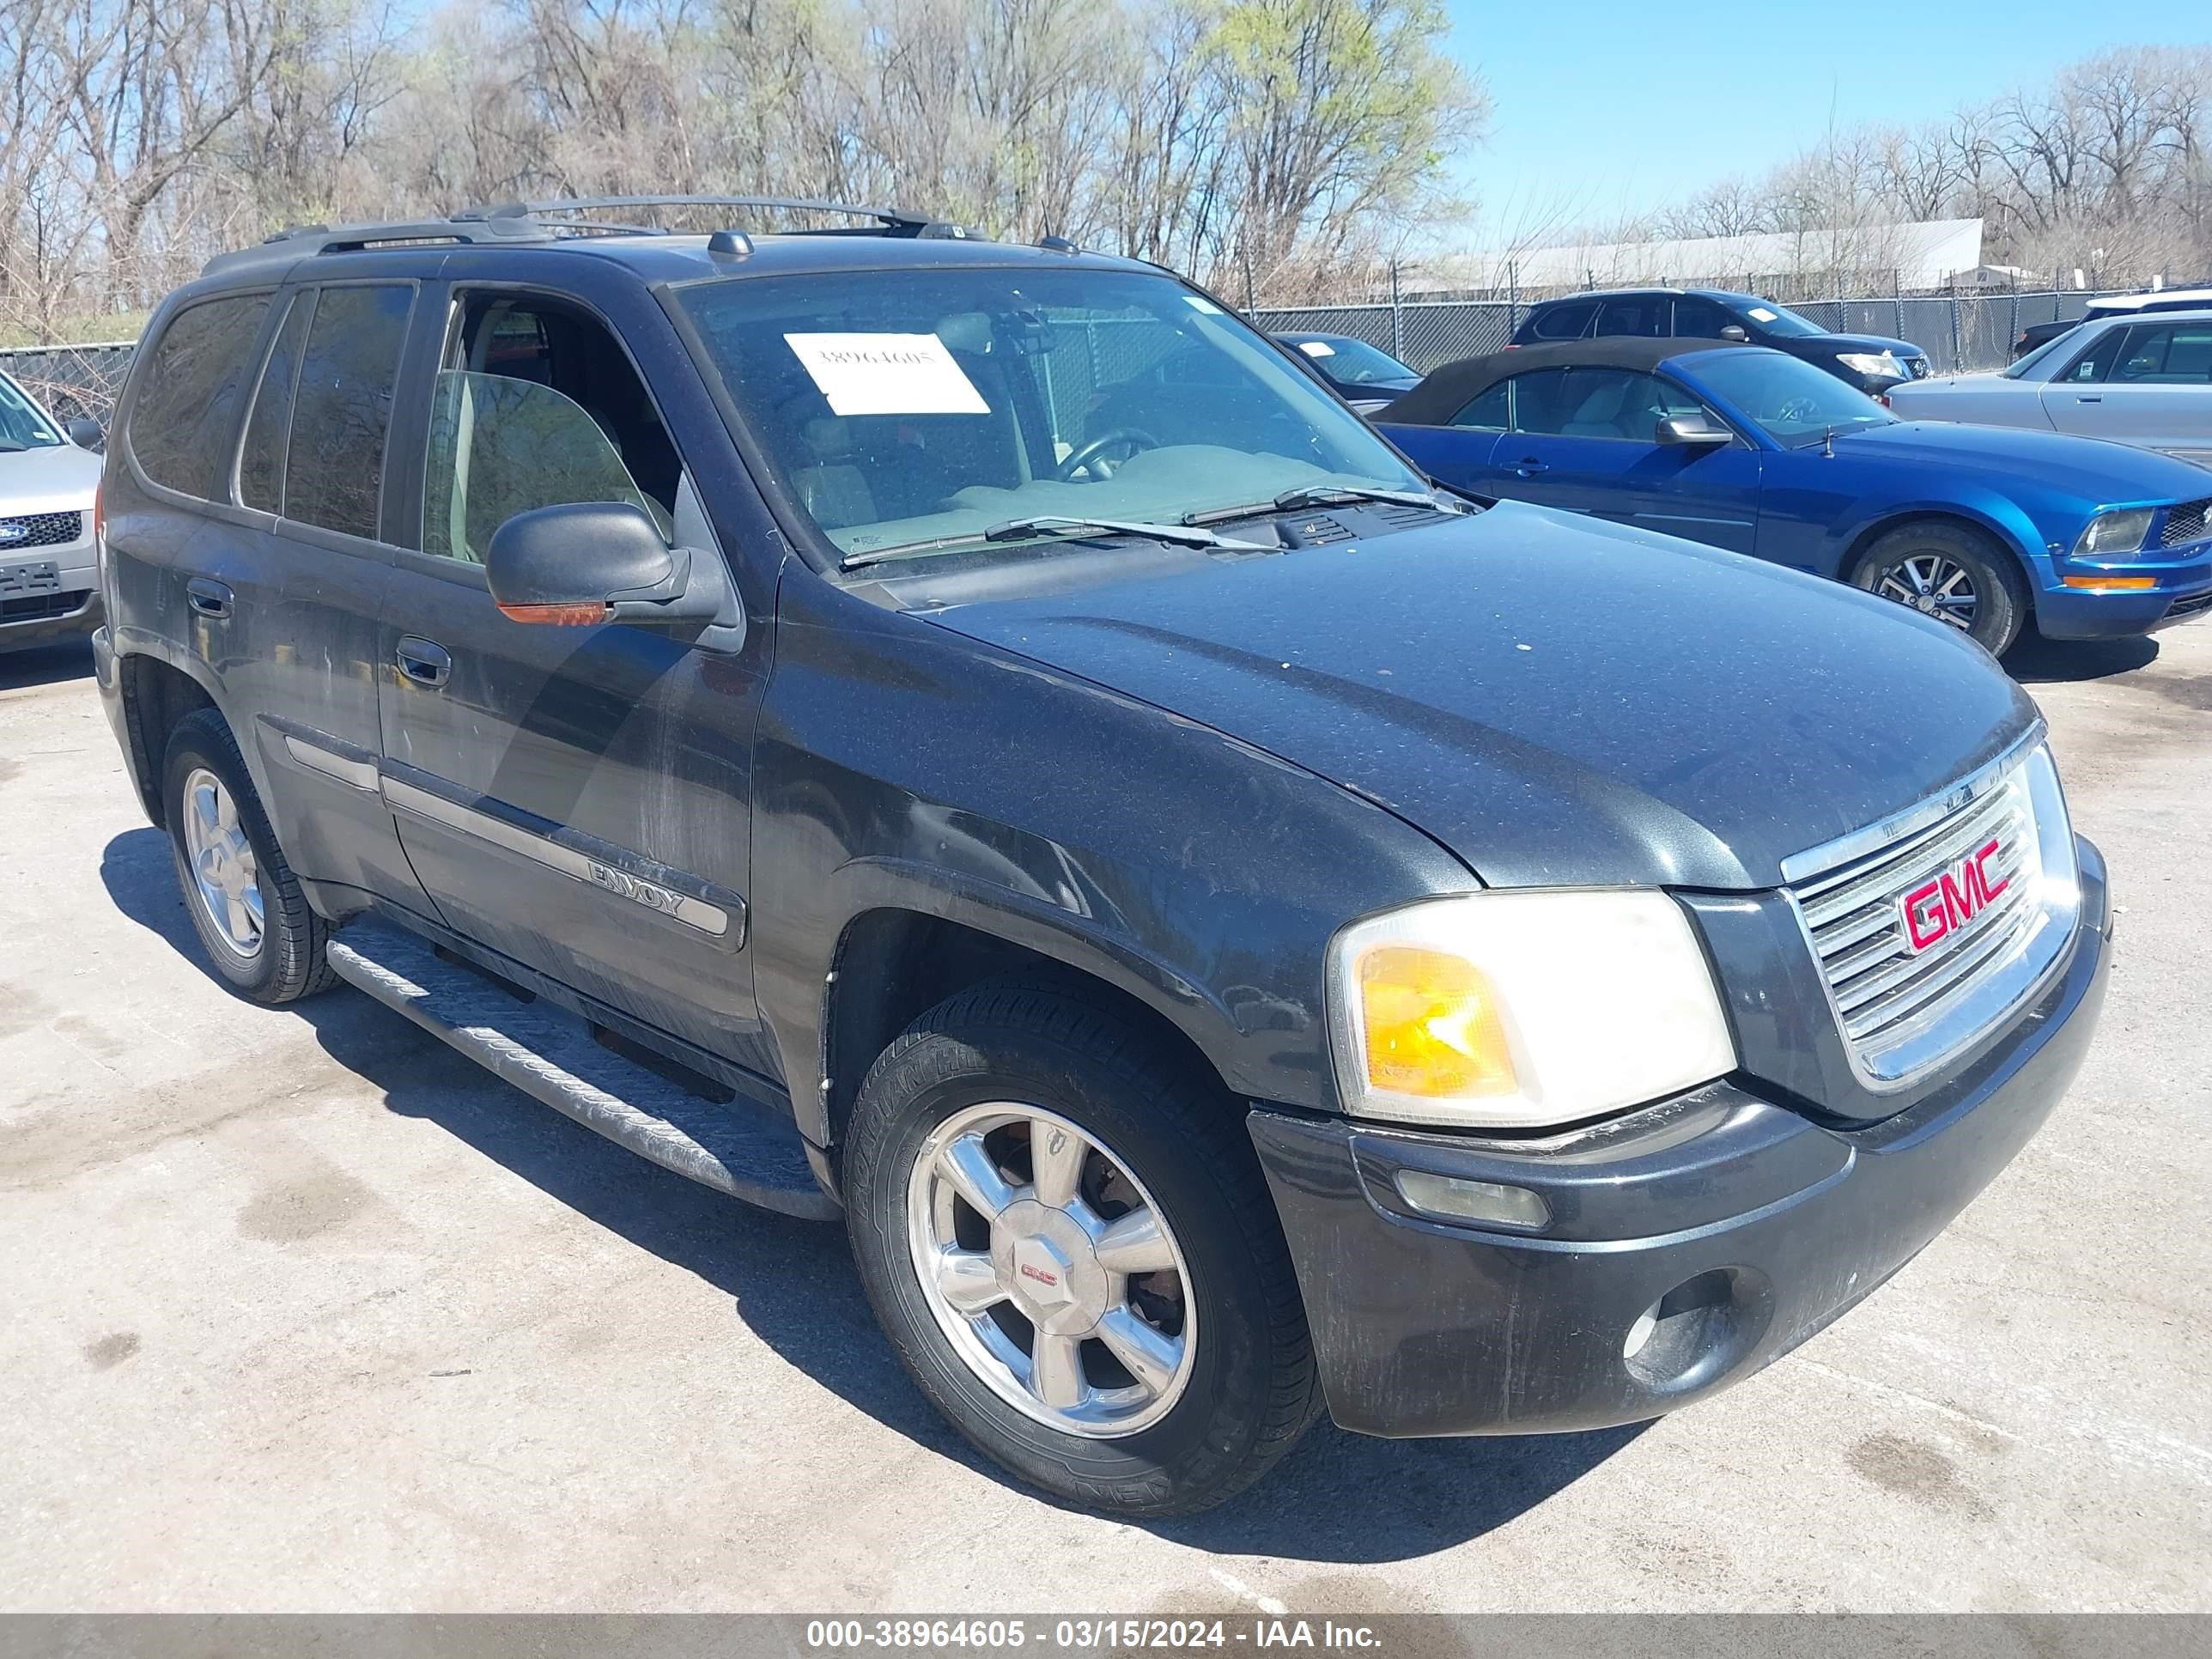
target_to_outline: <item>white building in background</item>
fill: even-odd
[[[1790,290],[1790,297],[1819,297],[1806,286],[1844,275],[1856,289],[1917,290],[1941,288],[1981,269],[1984,221],[1979,217],[1884,225],[1840,226],[1814,230],[1702,239],[1563,246],[1443,254],[1419,262],[1419,286],[1504,292],[1643,284]]]

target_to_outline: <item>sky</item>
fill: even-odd
[[[1859,0],[1823,6],[1656,6],[1648,0],[1555,0],[1543,6],[1447,0],[1453,23],[1451,50],[1486,82],[1493,104],[1491,139],[1466,155],[1460,170],[1483,207],[1472,232],[1451,239],[1463,246],[1501,245],[1532,219],[1555,215],[1571,223],[1605,222],[1679,198],[1733,174],[1755,177],[1817,141],[1832,121],[1839,128],[1871,121],[1913,125],[2045,80],[2063,64],[2128,41],[2100,37],[2076,0]]]

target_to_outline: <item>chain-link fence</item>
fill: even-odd
[[[88,416],[106,425],[136,349],[132,341],[88,344],[0,349],[0,369],[27,391],[57,419],[64,422]]]
[[[1789,307],[1820,327],[1840,333],[1871,334],[1908,340],[1925,350],[1938,374],[1998,368],[2011,361],[2021,331],[2033,324],[2082,318],[2094,293],[2084,291],[2000,292],[1973,294],[1791,301]],[[1528,301],[1482,299],[1443,301],[1415,300],[1343,306],[1258,309],[1252,319],[1271,332],[1335,332],[1364,339],[1424,373],[1443,363],[1498,349],[1508,341],[1532,306]]]
[[[2030,325],[2082,318],[2094,292],[2007,293],[1791,301],[1790,308],[1824,329],[1904,338],[1924,349],[1936,374],[2001,368],[2012,359],[2014,342]],[[1530,308],[1528,300],[1413,300],[1392,302],[1255,310],[1251,319],[1270,332],[1334,332],[1366,340],[1420,371],[1502,348]],[[129,366],[134,343],[0,349],[0,366],[63,421],[86,414],[106,423]],[[1097,390],[1142,370],[1172,342],[1163,329],[1100,323],[1086,330],[1088,383],[1054,386],[1054,398],[1076,410]]]

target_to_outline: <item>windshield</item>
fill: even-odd
[[[0,449],[21,449],[59,446],[64,440],[24,392],[8,376],[0,373]]]
[[[2079,325],[2054,337],[2006,368],[2002,372],[2005,378],[2016,379],[2046,379],[2045,370],[2057,366],[2055,360],[2060,354],[2061,349],[2076,339]]]
[[[1007,524],[1044,516],[1175,524],[1316,485],[1419,489],[1424,485],[1364,423],[1237,319],[1170,277],[1134,271],[980,268],[887,270],[729,279],[681,290],[712,364],[797,502],[844,556],[975,550],[988,528],[1000,527],[991,545],[1021,545],[1085,532],[1060,524],[1010,537]]]
[[[1786,447],[1797,447],[1820,441],[1826,434],[1894,423],[1894,417],[1869,397],[1802,360],[1769,349],[1702,354],[1675,366]]]
[[[1413,370],[1379,349],[1356,339],[1333,337],[1328,339],[1298,338],[1291,341],[1296,349],[1311,358],[1323,374],[1339,383],[1363,386],[1384,382],[1414,380],[1419,378]]]
[[[1742,316],[1770,335],[1784,337],[1806,337],[1827,332],[1813,323],[1785,307],[1756,298],[1747,298],[1736,302]]]

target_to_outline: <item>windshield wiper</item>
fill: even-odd
[[[859,568],[915,552],[981,540],[992,543],[1021,540],[1057,527],[1132,535],[1176,544],[1234,550],[1279,551],[1278,548],[1263,544],[1231,539],[1194,526],[1048,514],[1006,520],[989,526],[982,531],[855,553],[840,561],[840,569]]]
[[[1230,521],[1273,512],[1293,512],[1329,504],[1364,501],[1428,507],[1444,514],[1467,511],[1459,502],[1425,491],[1342,484],[1316,484],[1286,489],[1267,501],[1187,514],[1183,522],[1189,526]]]

